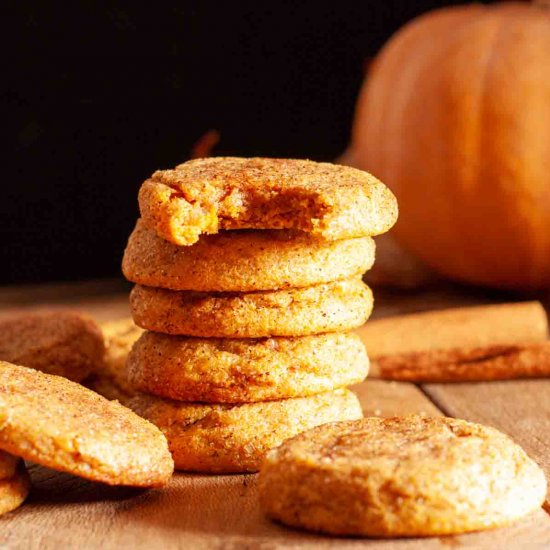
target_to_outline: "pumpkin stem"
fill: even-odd
[[[204,158],[212,156],[212,152],[213,148],[217,145],[220,140],[220,133],[216,130],[209,130],[199,138],[195,143],[192,148],[190,157],[191,159]]]

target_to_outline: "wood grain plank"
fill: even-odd
[[[107,279],[101,279],[71,282],[59,282],[23,285],[8,285],[0,286],[0,307],[19,305],[38,304],[42,302],[78,302],[81,298],[92,297],[106,297],[126,293],[131,289],[132,285],[121,277]]]
[[[544,469],[547,479],[550,479],[550,379],[540,380],[502,381],[475,383],[443,384],[427,384],[422,386],[424,390],[446,414],[493,426],[509,435],[526,450],[529,455]],[[550,488],[545,506],[550,512]]]
[[[411,383],[393,382],[372,379],[368,379],[364,382],[351,387],[351,388],[358,396],[362,405],[364,416],[378,416],[385,417],[411,414],[442,415],[441,411],[434,405],[418,387]]]

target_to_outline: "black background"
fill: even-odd
[[[0,209],[0,279],[1,283],[77,279],[117,275],[124,244],[138,214],[136,196],[140,183],[156,168],[167,168],[187,159],[193,143],[208,129],[219,129],[222,138],[214,154],[304,157],[330,161],[344,151],[364,68],[393,32],[410,19],[430,9],[459,2],[401,2],[380,0],[351,2],[154,2],[139,8],[137,2],[107,6],[94,2],[31,3],[19,2],[3,18],[4,62],[2,100],[6,167],[2,181]]]

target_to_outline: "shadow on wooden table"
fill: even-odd
[[[26,503],[43,504],[62,504],[124,500],[133,498],[144,493],[145,489],[115,486],[90,481],[68,474],[59,472],[34,464],[27,464],[32,483],[32,488]]]
[[[257,474],[216,476],[176,473],[168,487],[147,496],[133,509],[128,511],[134,521],[143,522],[163,532],[170,531],[185,533],[186,537],[197,535],[197,541],[207,537],[210,541],[230,539],[235,544],[237,540],[252,539],[256,542],[263,540],[273,542],[279,539],[294,542],[311,540],[319,540],[316,536],[287,529],[272,522],[263,516],[259,508],[257,494]]]

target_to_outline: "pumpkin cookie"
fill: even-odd
[[[544,501],[546,484],[543,472],[512,440],[495,429],[450,418],[432,418],[414,415],[387,419],[368,418],[353,422],[340,422],[319,427],[292,439],[268,454],[261,470],[259,485],[261,505],[270,517],[292,526],[339,535],[392,536],[426,536],[452,534],[491,528],[507,524],[539,508]]]
[[[60,375],[75,381],[80,381],[101,365],[104,352],[103,336],[97,324],[92,319],[73,312],[56,311],[21,315],[0,321],[0,360],[23,365],[52,374]]]
[[[146,225],[155,230],[159,236],[177,245],[193,245],[202,233],[216,233],[221,229],[296,229],[331,240],[374,235],[386,232],[397,220],[397,204],[394,196],[385,186],[370,174],[350,167],[304,160],[257,158],[216,157],[193,160],[169,170],[156,171],[141,187],[139,194],[140,211]]]
[[[156,427],[140,418],[115,401],[109,401],[80,385],[61,377],[45,374],[35,370],[0,362],[0,449],[56,470],[65,471],[89,479],[114,485],[159,486],[166,482],[172,473],[173,465],[164,437]]]
[[[370,269],[374,261],[374,241],[368,237],[331,241],[323,240],[302,232],[282,230],[248,231],[225,231],[216,235],[202,236],[194,246],[182,247],[163,240],[140,219],[128,241],[122,265],[124,274],[128,280],[143,285],[178,290],[243,292],[304,287],[358,275]]]
[[[182,337],[146,332],[134,346],[128,358],[127,366],[130,383],[143,392],[183,401],[220,402],[236,403],[261,401],[311,395],[358,383],[366,377],[368,370],[368,359],[362,341],[354,334],[334,333],[294,338],[229,339]]]
[[[259,338],[269,336],[303,336],[320,333],[348,330],[362,325],[370,314],[373,304],[372,292],[358,277],[304,288],[275,291],[261,291],[249,293],[203,293],[187,291],[173,291],[136,285],[130,294],[130,301],[133,318],[137,325],[156,332],[204,337],[241,338]]]
[[[116,399],[122,403],[133,397],[136,393],[134,387],[128,380],[125,366],[128,355],[133,345],[143,333],[143,329],[136,326],[130,317],[100,324],[104,335],[106,350],[103,363],[86,382],[86,386],[109,399]]]
[[[15,464],[14,471],[10,477],[0,478],[0,516],[19,507],[25,500],[29,492],[30,486],[30,479],[28,473],[22,460],[16,458],[14,464]],[[6,455],[0,451],[0,465],[2,461],[1,455]]]
[[[173,401],[146,395],[139,396],[130,402],[130,407],[138,413],[157,425],[166,435],[177,469],[184,470],[217,473],[257,472],[266,452],[270,449],[279,445],[286,439],[315,426],[337,420],[356,419],[362,417],[361,407],[357,398],[351,391],[341,389],[308,397],[237,405],[219,404],[201,404]]]
[[[0,480],[4,480],[12,477],[15,475],[18,463],[21,459],[5,452],[0,451]]]

